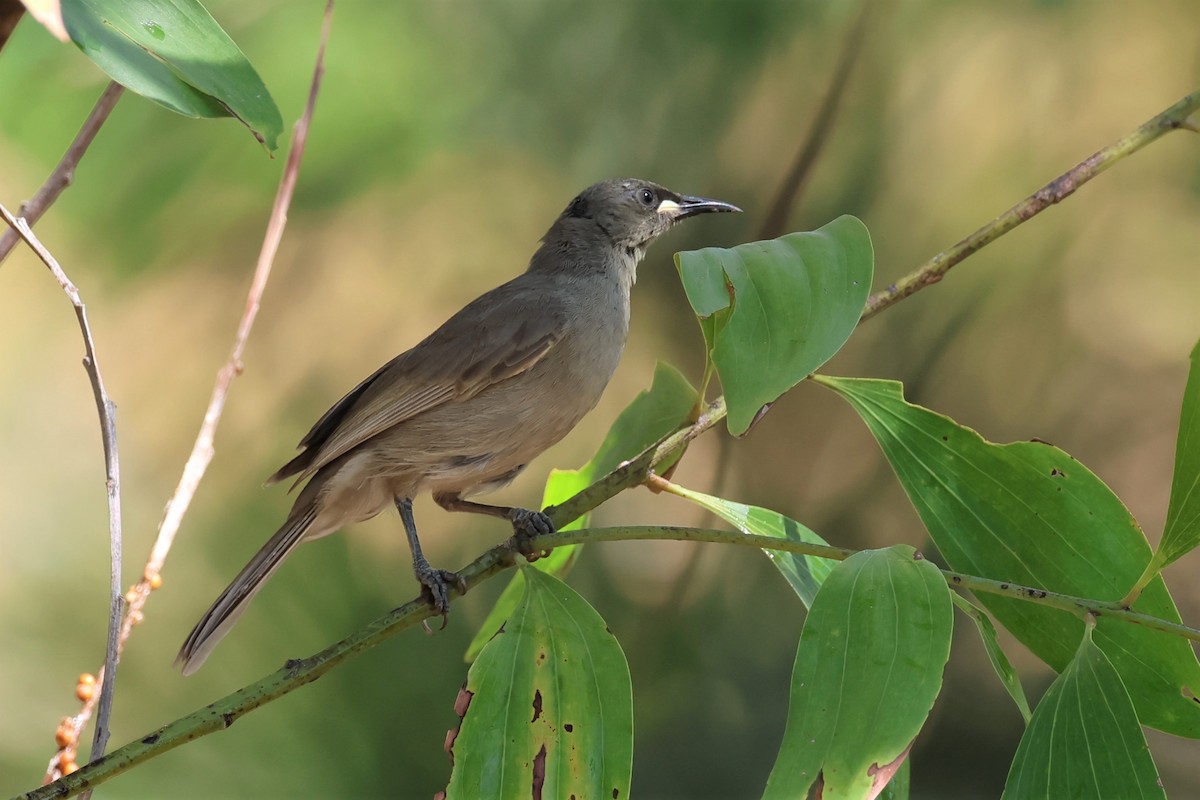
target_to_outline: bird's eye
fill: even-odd
[[[637,198],[644,206],[651,207],[655,204],[656,197],[654,192],[648,188],[641,188],[636,194]]]

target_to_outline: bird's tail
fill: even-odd
[[[200,668],[217,644],[232,628],[254,596],[283,561],[302,540],[316,517],[317,505],[309,502],[300,513],[293,513],[286,522],[254,556],[251,560],[204,614],[185,640],[175,661],[175,665],[181,665],[183,674],[190,675]]]

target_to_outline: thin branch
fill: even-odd
[[[899,281],[869,297],[861,319],[866,320],[898,301],[928,286],[939,282],[950,269],[980,249],[1039,213],[1073,194],[1078,188],[1115,164],[1171,131],[1178,129],[1197,130],[1197,122],[1187,119],[1200,109],[1200,90],[1188,95],[1116,142],[1098,151],[950,248],[938,254]]]
[[[143,618],[143,609],[152,591],[161,585],[161,571],[189,505],[215,453],[214,440],[233,379],[243,372],[242,356],[262,299],[283,234],[324,70],[324,55],[331,23],[333,4],[331,0],[326,8],[315,68],[305,111],[296,124],[288,158],[277,193],[260,254],[231,352],[224,366],[219,370],[202,424],[176,489],[167,505],[155,540],[140,579],[127,593],[128,608],[120,625],[117,641],[118,653],[122,651],[134,628]],[[95,697],[89,695],[78,714],[61,722],[60,750],[50,760],[46,776],[47,783],[65,773],[64,762],[70,762],[75,741],[92,714]],[[95,676],[98,683],[105,684],[103,670]]]
[[[105,478],[109,517],[110,549],[110,611],[105,660],[102,672],[107,677],[99,695],[99,708],[91,755],[93,759],[102,757],[109,736],[108,721],[110,716],[119,655],[118,632],[123,606],[121,590],[122,540],[119,463],[114,406],[105,389],[84,304],[76,287],[53,256],[41,243],[23,218],[16,218],[0,204],[0,215],[16,233],[37,255],[50,270],[61,286],[75,309],[85,346],[83,364],[91,383],[99,417],[105,465]]]
[[[349,637],[308,658],[289,661],[272,674],[119,749],[99,763],[90,764],[58,781],[19,796],[17,800],[45,800],[68,797],[100,784],[158,755],[201,737],[228,728],[240,717],[325,675],[328,671],[436,614],[425,599],[418,597],[376,620]],[[539,551],[566,545],[618,541],[673,540],[716,543],[790,552],[841,561],[859,551],[724,530],[657,526],[639,526],[561,531],[533,538],[529,546]],[[949,584],[1035,603],[1077,614],[1112,617],[1200,642],[1200,630],[1107,603],[941,570]],[[516,544],[510,540],[489,550],[458,572],[468,590],[516,564]],[[458,587],[451,587],[451,594],[459,597]]]
[[[33,198],[21,205],[20,214],[32,227],[57,198],[74,180],[75,168],[115,106],[125,88],[121,84],[110,82],[97,102],[73,141],[52,173]],[[4,260],[20,239],[12,230],[7,230],[0,237],[0,263]]]
[[[838,108],[845,93],[851,73],[860,53],[867,29],[867,23],[874,5],[874,0],[862,0],[858,14],[846,35],[837,65],[803,143],[797,153],[792,165],[780,186],[759,231],[758,239],[776,238],[785,232],[788,220],[800,197],[820,153],[832,130]]]
[[[724,397],[717,397],[693,423],[666,437],[570,498],[559,504],[544,509],[556,526],[560,528],[589,512],[626,489],[643,484],[654,468],[698,436],[716,425],[725,417],[727,412]]]

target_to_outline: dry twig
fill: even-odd
[[[31,226],[36,223],[62,192],[73,182],[75,168],[115,106],[125,88],[121,84],[110,82],[87,118],[66,152],[55,169],[35,195],[20,206],[20,215]],[[4,260],[20,239],[14,230],[7,230],[0,237],[0,263]]]
[[[103,443],[109,516],[111,562],[110,567],[110,611],[105,663],[100,673],[107,677],[99,694],[99,709],[91,756],[93,760],[103,755],[109,734],[107,723],[111,710],[113,690],[119,653],[117,633],[122,612],[121,579],[122,543],[119,463],[115,421],[115,407],[105,389],[84,304],[77,289],[53,256],[36,237],[25,219],[15,217],[0,204],[0,214],[16,234],[27,243],[54,275],[74,307],[85,345],[84,366],[91,382],[99,416]],[[72,753],[78,731],[72,741]]]
[[[176,489],[167,505],[155,540],[139,581],[131,587],[125,596],[128,606],[120,627],[117,643],[118,653],[122,651],[135,626],[142,621],[144,607],[151,592],[161,585],[161,570],[190,503],[215,453],[214,444],[215,435],[233,379],[243,372],[242,355],[257,314],[287,220],[287,213],[294,191],[324,68],[324,53],[331,23],[333,1],[327,4],[313,79],[305,111],[295,126],[291,147],[275,200],[242,317],[239,323],[231,353],[223,367],[219,370],[201,427]],[[60,749],[50,761],[45,779],[48,784],[62,776],[64,757],[73,755],[72,745],[63,748],[63,742],[73,743],[89,720],[95,705],[95,695],[85,690],[78,693],[85,703],[77,714],[61,721],[58,738]],[[104,680],[101,672],[94,679],[99,683]]]

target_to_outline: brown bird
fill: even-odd
[[[518,534],[550,533],[554,526],[543,512],[477,503],[464,498],[507,485],[537,456],[564,437],[596,404],[620,360],[628,332],[631,288],[646,248],[677,221],[700,213],[740,211],[729,203],[677,194],[648,180],[618,179],[596,183],[571,201],[543,238],[525,273],[475,299],[416,346],[384,365],[330,408],[299,443],[303,451],[271,476],[269,483],[295,477],[297,484],[308,479],[285,522],[209,608],[188,636],[176,658],[185,675],[195,672],[241,615],[251,599],[297,545],[375,516],[392,503],[398,508],[412,553],[414,572],[437,612],[449,614],[448,585],[460,581],[454,573],[432,568],[422,553],[412,512],[412,497],[425,490],[446,510],[490,514],[508,519]]]

